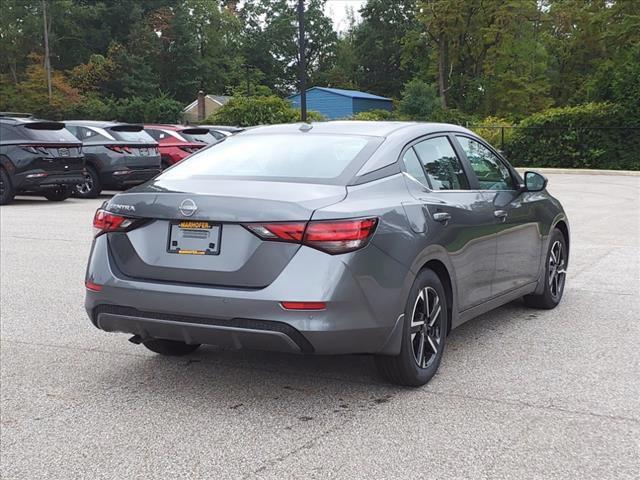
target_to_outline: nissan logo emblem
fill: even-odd
[[[179,207],[179,210],[182,215],[188,217],[192,216],[197,210],[198,208],[194,201],[190,199],[186,199],[181,202],[181,203]]]

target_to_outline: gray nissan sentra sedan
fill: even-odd
[[[115,196],[97,211],[93,222],[96,232],[86,276],[86,309],[95,326],[105,331],[133,333],[131,340],[163,355],[186,355],[202,344],[314,354],[373,353],[381,373],[393,383],[416,386],[426,383],[438,369],[450,330],[472,318],[522,296],[528,306],[549,309],[560,303],[565,283],[569,248],[569,225],[561,204],[546,191],[546,179],[535,172],[525,172],[524,179],[486,142],[469,130],[448,124],[338,121],[325,123],[277,125],[251,129],[199,151],[147,183]]]

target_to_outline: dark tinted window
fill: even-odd
[[[322,180],[335,179],[343,173],[359,153],[371,142],[376,139],[358,136],[336,135],[280,134],[233,136],[205,150],[194,154],[165,172],[160,178],[167,179],[183,179],[195,176],[220,176],[295,179],[311,179]]]
[[[436,137],[417,143],[414,147],[426,171],[430,186],[434,190],[460,190],[469,189],[469,184],[460,162],[452,146],[447,137]]]
[[[486,190],[510,190],[514,188],[514,183],[509,170],[499,158],[485,146],[479,142],[467,137],[457,135],[457,139],[465,153],[470,163],[471,167],[478,179],[481,189]]]
[[[428,182],[423,169],[417,156],[412,147],[403,155],[403,160],[407,173],[409,174],[424,185],[428,187]]]
[[[214,130],[210,130],[210,134],[215,138],[218,140],[222,139],[226,137],[226,135],[220,132]]]

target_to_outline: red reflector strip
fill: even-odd
[[[86,289],[90,291],[96,292],[100,292],[102,290],[102,286],[98,284],[88,281],[86,281],[85,284]]]
[[[280,303],[282,307],[287,310],[326,310],[326,302],[288,302],[284,301]]]

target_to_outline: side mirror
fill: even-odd
[[[546,187],[548,182],[547,178],[540,174],[536,172],[530,171],[526,171],[524,175],[525,185],[525,191],[534,192],[538,192],[544,190]]]

